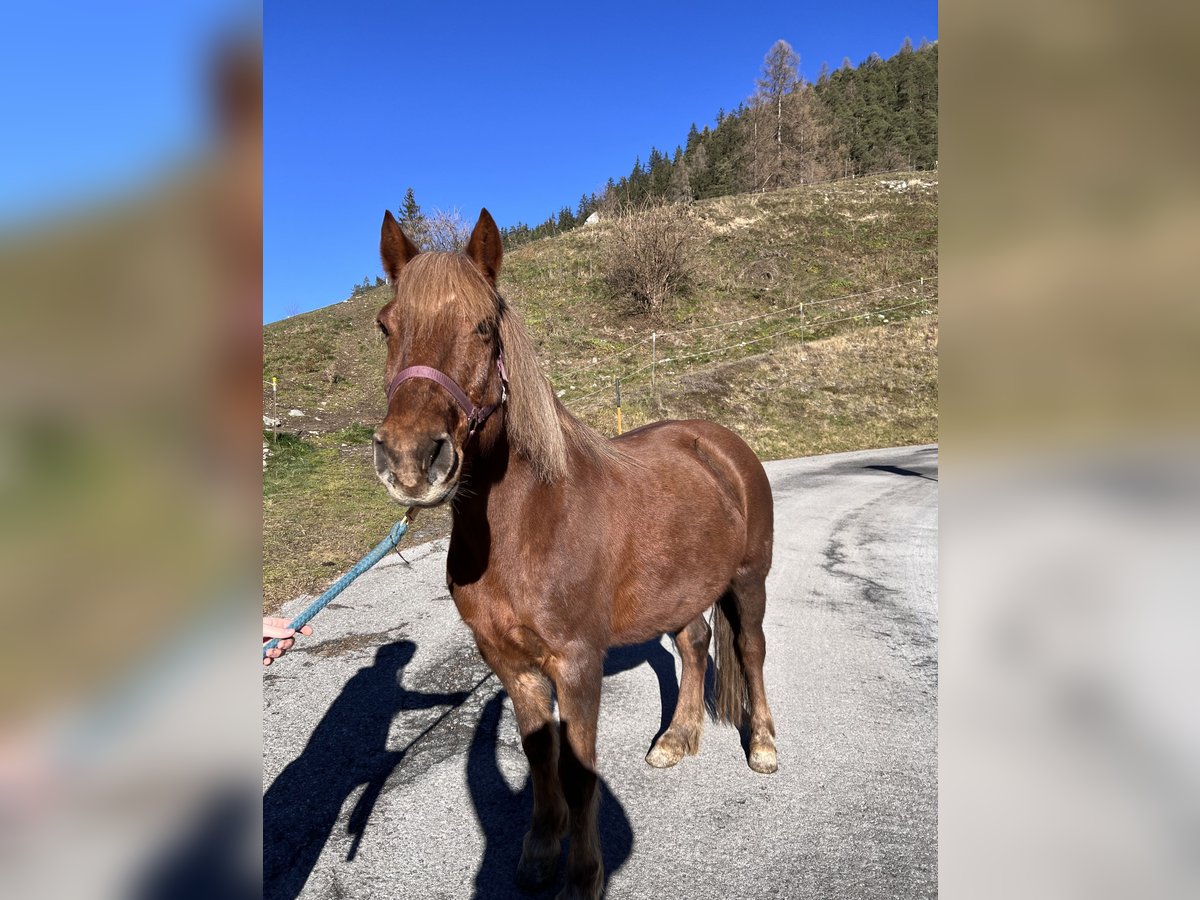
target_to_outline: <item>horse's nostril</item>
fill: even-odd
[[[455,453],[449,438],[447,436],[434,440],[426,466],[426,479],[431,486],[444,480],[449,476],[455,464]]]

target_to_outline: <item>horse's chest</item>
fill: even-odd
[[[506,604],[486,601],[486,596],[479,591],[451,583],[450,592],[460,616],[476,637],[492,637],[503,630],[513,618],[511,608]]]
[[[548,646],[535,622],[502,597],[475,590],[473,586],[452,588],[451,593],[461,617],[472,632],[477,644],[487,657],[492,653],[500,654],[511,659],[518,659],[545,667],[551,654]]]
[[[519,548],[501,542],[485,549],[464,540],[456,545],[452,540],[447,569],[448,587],[461,617],[472,632],[481,649],[490,646],[535,662],[554,654],[546,648],[561,648],[586,633],[589,644],[604,645],[609,632],[612,586],[589,565],[562,565],[561,556],[549,542]]]

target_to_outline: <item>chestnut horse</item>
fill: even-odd
[[[665,768],[698,751],[704,719],[704,683],[710,637],[714,634],[718,716],[741,727],[749,706],[749,767],[762,774],[776,771],[774,728],[763,682],[765,583],[772,557],[773,502],[766,474],[754,452],[734,433],[707,421],[663,421],[608,440],[569,415],[544,378],[521,320],[495,289],[502,258],[501,236],[490,214],[483,209],[464,254],[419,253],[389,212],[382,223],[381,255],[394,295],[376,318],[387,344],[388,410],[374,437],[374,465],[389,494],[403,504],[425,508],[452,501],[453,521],[447,566],[448,588],[480,651],[511,697],[533,781],[534,809],[517,872],[519,884],[540,888],[555,878],[563,834],[570,837],[565,896],[598,897],[605,885],[597,827],[596,734],[606,649],[672,633],[683,664],[679,698],[671,723],[646,756],[651,765]],[[559,724],[554,723],[551,684],[557,695]],[[703,614],[714,608],[712,630]]]

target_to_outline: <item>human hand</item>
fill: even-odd
[[[28,824],[30,818],[51,808],[64,791],[71,774],[51,761],[50,735],[36,726],[28,730],[0,726],[0,840],[7,840],[10,836],[6,830]]]
[[[275,658],[279,657],[293,646],[296,631],[289,627],[287,619],[275,617],[263,617],[263,639],[264,643],[271,639],[279,639],[278,644],[267,652],[262,661],[264,666],[269,666]],[[298,632],[304,635],[311,635],[313,631],[311,625],[305,625]]]

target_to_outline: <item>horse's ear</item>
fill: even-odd
[[[407,263],[420,252],[404,233],[389,209],[384,216],[381,231],[380,251],[383,264],[389,283],[395,284],[400,272]]]
[[[500,232],[490,213],[484,208],[481,212],[466,248],[466,254],[472,259],[482,272],[494,285],[500,270],[503,252]]]

